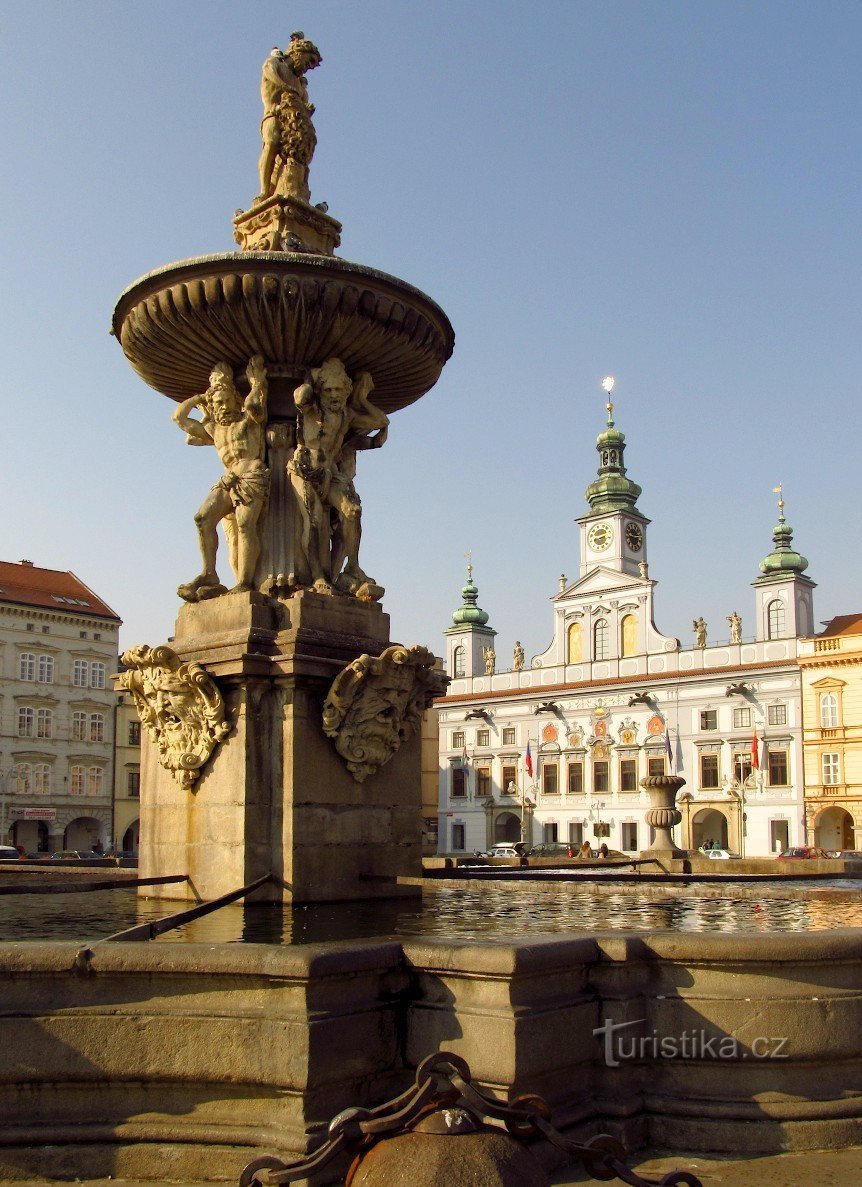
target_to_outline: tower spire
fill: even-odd
[[[772,533],[774,549],[760,564],[760,571],[767,576],[801,574],[808,566],[808,560],[792,548],[793,528],[786,522],[782,483],[773,488],[773,493],[778,494],[778,502],[779,520]]]
[[[635,503],[642,492],[641,487],[626,477],[626,469],[624,463],[625,435],[615,427],[614,415],[614,405],[610,398],[615,382],[614,376],[606,376],[601,383],[607,397],[606,407],[607,419],[606,429],[597,437],[596,446],[600,460],[597,479],[589,485],[585,493],[592,512],[601,513],[628,509],[639,513]]]

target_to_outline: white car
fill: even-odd
[[[513,843],[502,843],[494,846],[487,851],[487,857],[493,857],[520,858],[522,855],[517,844]]]
[[[718,860],[737,859],[737,855],[731,854],[728,850],[712,848],[714,849],[705,852],[703,855],[712,860]]]

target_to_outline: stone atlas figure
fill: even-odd
[[[357,449],[379,448],[385,442],[389,421],[387,415],[368,401],[374,380],[364,371],[351,380],[339,358],[328,358],[320,367],[311,369],[309,380],[296,389],[293,396],[297,411],[296,447],[287,468],[300,511],[302,552],[313,588],[321,593],[344,592],[368,601],[378,601],[384,592],[359,567],[358,556],[361,533],[361,502],[354,485]]]
[[[217,526],[223,520],[238,591],[252,589],[260,547],[259,521],[267,499],[270,474],[264,460],[268,384],[262,356],[256,355],[250,361],[246,372],[250,387],[249,393],[243,402],[236,388],[230,366],[222,361],[212,369],[208,390],[183,401],[173,413],[173,419],[186,433],[187,445],[215,445],[226,471],[212,488],[195,516],[203,564],[201,573],[190,582],[180,585],[178,595],[186,601],[201,601],[227,592],[217,577],[216,558],[218,543]],[[201,420],[190,415],[195,408],[200,410]]]
[[[316,145],[316,136],[312,121],[314,106],[309,102],[305,73],[321,64],[322,59],[317,47],[298,30],[292,34],[287,49],[282,51],[275,47],[262,67],[261,94],[264,112],[261,123],[262,151],[259,164],[260,194],[257,200],[262,201],[275,193],[309,202],[308,170]]]

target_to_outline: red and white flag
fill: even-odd
[[[532,779],[533,773],[533,765],[530,746],[530,742],[528,739],[528,743],[525,758],[525,767],[528,777]]]

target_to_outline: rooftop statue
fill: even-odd
[[[268,496],[270,473],[264,462],[264,433],[267,416],[267,378],[262,356],[256,355],[250,361],[246,372],[251,390],[243,402],[236,388],[229,363],[220,362],[212,369],[208,390],[183,401],[174,412],[173,419],[187,434],[187,445],[215,445],[226,471],[208,494],[195,517],[203,564],[201,574],[178,588],[178,595],[186,601],[201,601],[227,592],[216,573],[217,525],[223,520],[238,591],[253,589],[255,569],[260,551],[259,520]],[[190,415],[196,407],[201,411],[201,420]]]
[[[257,201],[261,201],[276,193],[309,202],[308,170],[316,145],[316,136],[311,117],[315,109],[309,101],[305,74],[320,65],[322,59],[317,47],[299,31],[292,33],[288,48],[282,52],[275,46],[262,66],[261,95],[264,112],[261,124],[263,147],[259,165],[260,179],[260,194]]]

